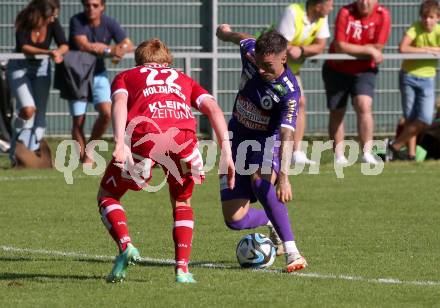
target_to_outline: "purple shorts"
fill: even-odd
[[[256,173],[259,168],[262,174],[271,174],[273,170],[278,174],[280,166],[279,141],[276,141],[274,137],[270,137],[267,139],[254,140],[244,139],[232,139],[232,153],[236,169],[235,178],[235,185],[234,189],[229,189],[227,186],[226,175],[222,176],[220,180],[220,191],[221,201],[226,201],[236,199],[249,199],[252,203],[258,201],[253,191],[251,183],[251,175]]]

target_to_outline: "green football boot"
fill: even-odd
[[[123,253],[116,257],[111,273],[107,276],[107,282],[111,282],[113,283],[120,282],[124,280],[126,276],[126,270],[129,264],[133,264],[140,261],[140,255],[138,249],[134,247],[130,242]]]
[[[179,283],[196,283],[196,281],[193,277],[191,273],[187,272],[186,274],[183,270],[179,269],[177,269],[176,276],[176,282]]]

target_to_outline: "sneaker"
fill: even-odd
[[[385,160],[386,162],[398,160],[405,160],[406,158],[404,153],[399,151],[399,150],[394,149],[393,145],[394,141],[395,140],[389,139],[386,146],[386,151]]]
[[[293,154],[292,159],[292,163],[295,164],[302,164],[315,165],[316,163],[315,161],[308,159],[305,153],[301,151],[295,151]]]
[[[300,255],[294,256],[286,254],[286,264],[287,262],[286,268],[286,272],[292,272],[296,271],[301,270],[308,266],[307,262],[304,257]]]
[[[347,158],[343,155],[341,156],[335,156],[335,164],[340,165],[347,165],[348,163],[348,162]]]
[[[416,156],[412,155],[407,155],[407,156],[406,160],[411,161],[416,161]]]
[[[10,143],[9,143],[5,141],[0,139],[0,151],[5,153],[9,151],[10,147]]]
[[[119,282],[123,281],[126,276],[126,270],[129,264],[133,264],[140,261],[140,255],[138,249],[134,247],[130,242],[123,253],[116,257],[113,268],[111,272],[107,278],[107,282],[113,282],[111,283]]]
[[[269,239],[271,240],[275,247],[276,251],[276,255],[279,256],[284,254],[284,247],[283,243],[278,234],[273,226],[268,226],[269,230]]]
[[[378,163],[378,162],[372,154],[368,152],[367,152],[363,154],[362,158],[362,162],[364,163],[368,163],[373,165],[377,165]]]
[[[183,270],[179,268],[176,272],[176,282],[179,283],[196,283],[196,280],[194,279],[192,274],[188,272],[184,272]]]

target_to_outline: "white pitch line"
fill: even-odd
[[[423,286],[440,286],[440,281],[415,281],[403,280],[392,278],[369,278],[358,276],[339,275],[314,273],[301,273],[298,272],[290,274],[296,276],[310,278],[353,281],[373,283],[384,284],[410,285]],[[1,245],[0,249],[6,252],[12,252],[47,255],[54,256],[69,257],[89,259],[107,260],[111,261],[115,257],[104,255],[92,255],[76,252],[67,252],[61,251],[40,249],[20,248]],[[240,267],[234,266],[218,263],[200,263],[195,261],[191,264],[196,267],[228,269],[236,269]],[[171,259],[159,259],[146,257],[142,257],[140,263],[146,263],[167,264],[171,265],[175,263],[175,261]],[[265,269],[261,270],[255,270],[256,273],[273,273],[278,274],[282,273],[282,270],[278,269]]]

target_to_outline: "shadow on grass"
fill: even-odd
[[[52,274],[30,273],[14,273],[2,272],[0,275],[0,280],[29,280],[41,282],[45,282],[53,280],[82,280],[80,281],[87,280],[101,280],[105,279],[101,276],[95,275],[68,275]]]
[[[113,263],[113,259],[105,259],[87,258],[74,258],[73,261],[80,262],[90,263],[101,264],[106,264]]]
[[[207,261],[200,260],[196,261],[190,261],[190,267],[208,268],[217,269],[240,269],[239,265],[228,260],[220,261]],[[49,258],[39,257],[26,257],[22,256],[12,257],[5,257],[0,257],[0,262],[66,262],[66,259],[58,257]],[[176,263],[172,260],[157,260],[143,259],[135,264],[139,266],[152,267],[174,267]],[[73,258],[72,261],[77,262],[89,263],[98,264],[112,264],[114,259],[109,257],[110,258],[95,258],[91,257],[89,258]]]
[[[65,262],[65,260],[60,258],[54,258],[34,257],[25,257],[21,256],[13,257],[6,257],[2,256],[1,258],[0,256],[0,262],[32,262],[36,261],[45,262],[49,261],[50,262]]]
[[[143,260],[135,263],[137,264],[136,265],[142,266],[146,266],[165,267],[174,266],[174,262],[158,261]],[[113,263],[114,259],[106,259],[86,258],[75,258],[74,261],[78,262],[91,263],[102,264],[106,264]]]
[[[218,261],[214,262],[210,261],[190,261],[189,267],[194,267],[208,268],[219,269],[229,269],[238,268],[240,267],[236,264],[229,261]],[[142,261],[136,263],[136,265],[156,267],[174,267],[176,263],[172,260],[140,260]]]
[[[36,260],[35,258],[27,257],[0,257],[0,262],[17,262],[32,261]]]
[[[218,261],[214,262],[210,261],[190,261],[190,267],[208,268],[217,269],[239,269],[240,267],[237,263],[231,263],[229,259],[228,261]],[[136,262],[136,266],[155,267],[174,267],[176,263],[172,260],[153,260],[146,259]],[[74,260],[80,262],[95,263],[113,263],[113,260],[109,260],[89,258],[82,258],[80,259],[76,259]]]
[[[7,286],[14,287],[20,287],[24,286],[24,282],[28,281],[29,282],[50,283],[58,281],[68,281],[72,282],[77,281],[106,281],[106,276],[92,275],[76,275],[68,274],[70,275],[56,274],[28,273],[16,273],[2,272],[0,275],[0,281],[10,281]],[[150,281],[145,279],[134,279],[130,278],[130,282],[137,282],[144,283]],[[113,283],[108,283],[108,285],[113,285]]]
[[[198,260],[196,261],[191,261],[189,266],[207,267],[211,267],[215,268],[220,267],[225,268],[223,267],[232,268],[239,267],[238,265],[230,260],[213,261],[203,260]],[[145,266],[150,266],[163,267],[174,266],[175,264],[174,260],[169,259],[165,259],[143,258],[141,256],[141,261],[136,262],[136,265]],[[73,258],[74,261],[81,262],[102,264],[107,263],[113,263],[115,257],[102,258],[88,257],[90,258],[84,257],[77,257]]]

